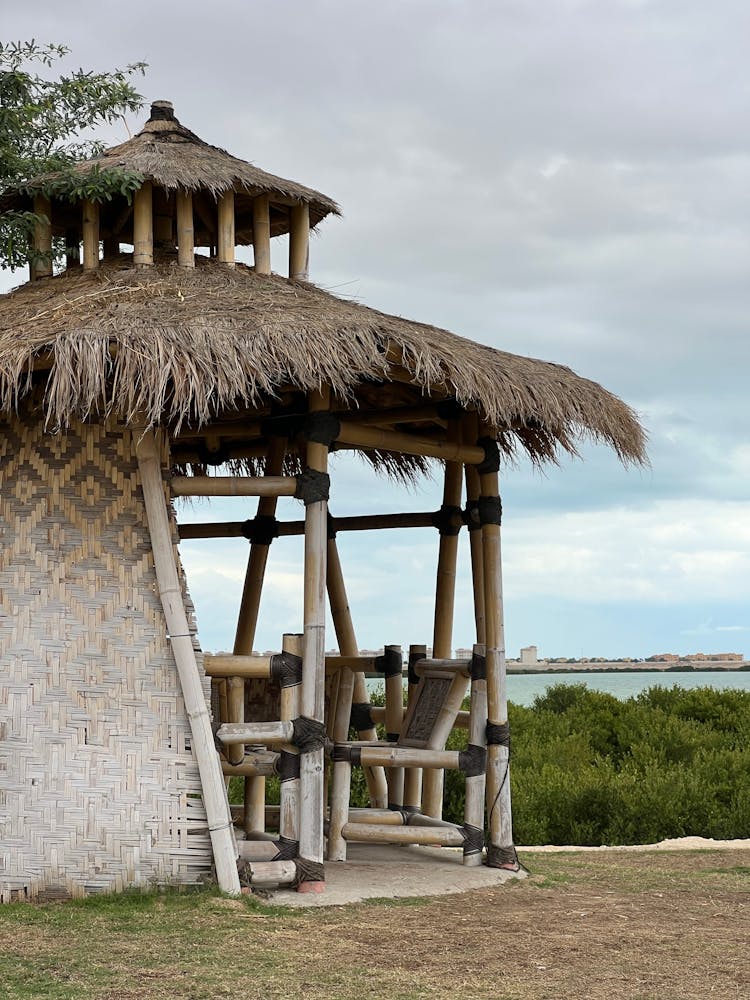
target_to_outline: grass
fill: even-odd
[[[619,852],[528,854],[522,858],[532,875],[520,883],[453,896],[394,901],[379,899],[360,904],[309,911],[266,906],[251,898],[228,899],[209,889],[100,897],[78,902],[0,907],[0,993],[9,999],[104,1000],[213,1000],[221,997],[322,1000],[420,1000],[466,996],[483,1000],[548,1000],[564,995],[571,1000],[686,1000],[713,995],[725,1000],[745,1000],[750,974],[746,943],[750,922],[750,850],[694,852]]]

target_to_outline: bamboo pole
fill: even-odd
[[[32,258],[30,262],[30,276],[31,280],[52,276],[53,272],[52,241],[51,210],[51,200],[46,196],[38,194],[34,196],[33,209],[35,215],[39,216],[39,221],[35,224],[32,239]]]
[[[244,679],[237,676],[231,676],[226,679],[227,693],[227,724],[239,724],[244,723]],[[226,758],[229,763],[235,765],[241,763],[244,758],[245,749],[242,743],[228,745],[225,749]]]
[[[301,702],[301,715],[320,724],[324,724],[325,670],[325,605],[327,565],[327,500],[306,503],[305,512],[304,575],[304,642]],[[315,867],[322,875],[324,836],[323,824],[324,810],[324,752],[322,748],[301,754],[300,769],[301,794],[299,855],[302,863]],[[326,474],[328,465],[328,446],[309,440],[306,451],[306,462],[308,470]],[[326,387],[309,395],[309,412],[326,411],[330,402],[330,389]],[[300,881],[299,892],[321,892],[324,888],[323,877]]]
[[[218,756],[215,750],[209,711],[205,699],[184,604],[183,594],[177,570],[167,511],[167,500],[164,492],[160,454],[155,433],[151,430],[135,431],[136,452],[148,523],[159,592],[191,729],[193,750],[197,761],[219,886],[225,892],[236,896],[240,890],[236,861],[237,854],[227,796]]]
[[[485,644],[484,578],[482,533],[476,526],[469,525],[469,533],[475,623],[477,643]],[[466,473],[467,505],[478,501],[480,491],[479,482],[479,475],[475,468],[467,465],[465,469]]]
[[[253,201],[253,240],[255,273],[260,274],[271,274],[270,226],[270,211],[269,198],[267,194],[257,195]]]
[[[250,884],[256,886],[266,886],[291,885],[296,881],[297,875],[296,865],[294,861],[279,861],[259,862],[247,861],[245,867]]]
[[[465,866],[479,866],[482,862],[482,852],[481,845],[483,840],[486,780],[486,773],[475,775],[467,775],[466,780],[464,820],[465,830],[476,833],[478,850],[465,848],[463,862]],[[487,689],[486,678],[479,675],[479,671],[475,671],[472,677],[469,722],[468,745],[486,748],[487,698]],[[485,647],[480,644],[474,644],[475,661],[485,656]]]
[[[485,523],[481,527],[483,549],[485,625],[486,633],[486,656],[488,724],[505,727],[508,723],[502,589],[501,546],[501,529],[499,524]],[[487,770],[487,785],[486,789],[490,846],[488,850],[488,864],[503,867],[516,867],[513,843],[509,767],[509,747],[488,741]],[[480,473],[481,496],[499,501],[498,472]],[[497,856],[499,860],[495,862],[492,857]]]
[[[279,835],[284,841],[300,843],[300,796],[301,790],[300,777],[294,777],[282,777],[280,785],[280,804]],[[297,685],[281,686],[281,721],[290,722],[300,715],[300,702],[301,686]],[[298,634],[284,634],[282,641],[282,649],[297,656],[303,656],[303,636]],[[299,757],[299,749],[290,742],[282,745],[281,751]]]
[[[386,737],[393,749],[399,738],[404,717],[403,704],[403,671],[401,668],[398,673],[385,674],[385,719]],[[388,808],[399,809],[403,808],[404,792],[404,776],[403,765],[394,759],[394,763],[387,766],[386,776],[388,795]],[[400,662],[402,658],[401,646],[396,645],[388,645],[383,648],[385,654],[396,652]],[[364,758],[365,767],[375,765],[383,762]]]
[[[297,489],[297,481],[295,477],[274,476],[256,477],[231,477],[213,476],[209,477],[187,476],[174,476],[171,481],[173,496],[253,496],[266,497],[293,496]]]
[[[436,585],[433,643],[433,659],[451,658],[452,644],[458,545],[458,534],[442,533],[440,537]],[[444,780],[440,772],[432,771],[423,775],[422,810],[425,814],[440,819],[442,814]],[[460,462],[446,461],[444,478],[443,507],[461,507],[463,468]],[[456,446],[462,446],[459,422],[451,420],[449,426],[449,437]],[[436,749],[444,744],[435,742],[441,735],[434,734],[427,745]]]
[[[218,262],[234,269],[235,263],[235,198],[233,189],[221,194],[218,199],[218,225],[217,248]]]
[[[484,461],[485,453],[482,447],[462,444],[445,440],[420,437],[400,432],[390,431],[367,425],[362,426],[349,422],[342,422],[337,441],[362,448],[394,451],[426,457],[439,458],[449,462],[458,462],[478,464]]]
[[[422,791],[422,772],[420,768],[408,768],[404,775],[404,807],[410,811],[417,811],[421,809]],[[414,668],[417,662],[425,657],[427,649],[425,645],[413,644],[409,646],[409,665],[407,691],[407,707],[412,704],[419,681]]]
[[[344,827],[343,834],[347,841],[358,842],[429,845],[437,846],[459,847],[463,845],[463,836],[461,830],[456,827],[437,826],[433,827],[401,826],[381,824],[349,823]]]
[[[272,776],[275,772],[276,762],[279,756],[278,752],[268,751],[254,751],[245,755],[243,761],[237,765],[232,765],[223,761],[222,768],[224,776]]]
[[[179,188],[176,192],[176,213],[178,260],[178,265],[185,268],[195,268],[195,262],[194,223],[193,212],[192,191]]]
[[[133,216],[134,248],[133,261],[135,266],[147,266],[153,264],[154,239],[153,234],[153,189],[151,181],[145,181],[141,187],[135,192],[133,200]]]
[[[356,531],[424,527],[432,527],[434,523],[434,511],[421,513],[405,513],[343,517],[334,518],[335,531]],[[179,525],[180,537],[186,539],[229,537],[242,537],[245,522],[198,522]],[[279,535],[285,537],[304,534],[304,521],[279,522]]]
[[[269,721],[267,722],[239,723],[226,723],[219,727],[217,734],[218,739],[226,746],[241,743],[271,745],[291,742],[294,736],[293,727],[291,721]]]
[[[429,769],[457,769],[459,765],[459,751],[421,749],[408,747],[399,747],[394,744],[382,743],[376,746],[363,746],[360,750],[362,765],[379,766],[389,768],[418,767]]]
[[[272,656],[216,654],[205,653],[204,658],[204,670],[207,675],[214,678],[223,678],[235,676],[247,679],[270,679]]]
[[[370,824],[404,825],[404,817],[402,812],[387,809],[371,808],[354,808],[349,810],[349,822],[355,823],[356,822]]]
[[[85,272],[97,269],[99,265],[99,227],[100,223],[99,204],[84,199],[82,211],[83,257],[83,268]]]
[[[309,205],[305,203],[292,205],[290,213],[289,264],[289,277],[293,280],[307,281],[309,272],[309,244],[310,218]]]

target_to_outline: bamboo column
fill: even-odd
[[[270,212],[269,195],[257,195],[253,202],[253,240],[255,273],[260,274],[271,274],[270,225]]]
[[[304,639],[301,716],[307,720],[312,731],[319,733],[320,747],[315,746],[317,739],[313,740],[311,749],[301,753],[300,770],[301,793],[299,862],[302,875],[298,889],[304,892],[321,892],[324,888],[323,851],[324,839],[324,748],[325,648],[325,612],[328,498],[305,501],[304,588]],[[328,445],[308,440],[306,453],[307,473],[327,476]],[[311,413],[328,410],[331,390],[326,387],[309,395],[309,409]]]
[[[178,258],[178,265],[187,268],[195,268],[194,222],[192,198],[192,192],[188,190],[178,189],[176,193],[176,215]]]
[[[483,548],[484,600],[486,639],[486,677],[488,708],[487,739],[487,799],[489,838],[487,862],[491,867],[517,868],[517,858],[513,844],[509,764],[509,745],[502,587],[501,548],[501,505],[498,479],[499,453],[486,471],[480,470],[480,489],[479,510]]]
[[[287,849],[296,858],[299,852],[300,830],[300,804],[299,749],[292,743],[281,744],[281,760],[290,760],[298,766],[294,768],[281,768],[279,833],[281,850]],[[281,721],[292,721],[300,715],[300,685],[281,685]],[[296,634],[284,634],[282,641],[282,650],[299,657],[303,655],[303,636]],[[287,774],[287,770],[297,772]]]
[[[310,221],[309,204],[301,203],[292,206],[290,214],[289,271],[290,279],[307,281],[309,272],[309,241]]]
[[[433,658],[451,658],[459,528],[441,528],[437,574],[433,643]],[[423,774],[422,811],[427,815],[440,819],[442,815],[444,777],[442,771],[428,770]],[[443,497],[443,511],[448,512],[452,508],[461,507],[463,466],[460,462],[446,461]],[[438,741],[447,739],[448,733],[434,732],[427,746],[432,749],[442,749],[443,744]],[[460,427],[457,421],[451,421],[449,427],[449,437],[457,445],[461,444]],[[453,683],[460,686],[461,682],[457,676]],[[465,689],[464,683],[461,698]]]
[[[134,248],[133,261],[136,266],[145,266],[152,265],[154,260],[153,253],[154,238],[153,233],[153,189],[150,181],[146,181],[134,194],[133,203],[133,212]]]
[[[422,770],[418,768],[407,768],[404,775],[404,794],[403,799],[404,809],[409,812],[417,812],[421,809],[422,791]],[[414,698],[419,679],[414,670],[414,664],[420,660],[425,658],[427,654],[427,649],[425,645],[412,644],[409,648],[408,667],[407,702],[407,708]]]
[[[403,675],[401,646],[387,644],[384,648],[384,660],[388,665],[390,654],[398,654],[398,672],[394,664],[393,671],[385,670],[385,721],[386,737],[389,743],[394,744],[398,742],[404,717],[403,704]],[[388,797],[388,809],[402,810],[404,800],[404,767],[387,767],[386,774]]]
[[[97,269],[99,265],[99,204],[84,199],[82,213],[83,255],[83,271],[88,271]]]
[[[235,655],[248,655],[252,653],[269,550],[269,545],[252,542],[249,555],[233,651]],[[245,831],[265,829],[265,778],[249,778],[244,781],[245,820]],[[282,438],[273,438],[268,450],[265,471],[266,475],[274,477],[281,475],[286,444]],[[274,517],[276,512],[277,496],[259,498],[256,515],[260,517]],[[242,717],[235,718],[230,715],[229,721],[235,722],[244,721],[244,682],[240,682],[242,693]],[[244,748],[240,747],[240,759],[244,753]],[[239,760],[230,759],[230,763],[239,763]],[[240,681],[239,677],[232,680]]]
[[[478,513],[478,501],[480,493],[480,483],[479,474],[475,466],[465,465],[467,526],[469,535],[476,634],[476,643],[485,644],[484,582],[483,561],[483,548],[481,530]],[[478,438],[478,421],[476,413],[466,415],[464,427],[465,439],[472,440]]]
[[[35,224],[32,239],[32,257],[30,263],[30,280],[52,276],[53,272],[52,241],[51,210],[51,201],[47,196],[37,194],[34,198],[33,210],[35,215],[39,216],[39,221]]]
[[[209,710],[206,703],[184,604],[184,598],[176,566],[163,483],[161,457],[155,433],[150,429],[142,431],[135,429],[134,434],[138,464],[160,597],[191,730],[193,750],[197,761],[219,887],[233,896],[241,893],[236,862],[237,855],[230,812],[219,758],[215,749]]]
[[[464,846],[463,863],[467,866],[479,866],[482,862],[482,851],[484,843],[484,826],[486,771],[478,774],[467,775],[466,780],[464,822],[465,841]],[[471,692],[468,741],[469,746],[482,748],[486,752],[487,694],[485,648],[482,644],[474,644],[471,670]]]
[[[218,261],[231,268],[235,267],[235,204],[234,191],[230,190],[220,194],[218,201],[218,224],[217,251]]]

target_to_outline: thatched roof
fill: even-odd
[[[452,399],[489,421],[506,453],[520,447],[537,460],[553,459],[559,449],[575,453],[577,440],[591,438],[610,445],[624,462],[644,460],[644,435],[634,412],[618,398],[563,366],[510,354],[465,339],[441,329],[395,317],[331,295],[310,284],[259,274],[239,264],[233,271],[202,257],[193,271],[165,262],[137,270],[123,257],[92,272],[73,271],[27,284],[0,298],[0,410],[11,410],[36,379],[47,378],[46,415],[51,426],[64,425],[71,415],[101,414],[114,410],[130,418],[143,413],[154,423],[169,423],[173,428],[204,425],[233,410],[265,405],[285,389],[309,390],[328,383],[340,403],[373,406],[388,383],[398,384],[403,399]]]
[[[101,155],[78,163],[74,168],[76,173],[85,175],[94,171],[126,170],[135,172],[168,191],[180,189],[196,192],[209,192],[214,197],[232,188],[237,194],[237,243],[252,243],[251,199],[259,194],[269,194],[272,200],[303,202],[309,205],[311,226],[315,226],[329,214],[340,215],[336,202],[316,190],[267,172],[204,141],[178,121],[168,101],[157,101],[151,105],[151,116],[140,133],[124,143],[105,150]],[[64,202],[59,202],[53,215],[53,228],[62,233],[79,212],[69,210]],[[14,194],[11,190],[1,199],[0,208],[30,208],[29,194]],[[285,212],[275,215],[272,210],[272,236],[288,232],[288,221]],[[42,177],[29,181],[23,188],[32,190],[50,178]],[[109,207],[105,203],[102,207],[105,220]]]

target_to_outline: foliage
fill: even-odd
[[[65,45],[39,44],[33,41],[27,42],[0,43],[0,189],[30,190],[26,183],[41,174],[55,174],[43,185],[34,185],[33,190],[44,194],[101,201],[118,194],[129,196],[142,180],[135,172],[125,170],[76,174],[73,168],[76,162],[101,152],[101,144],[84,136],[88,129],[115,121],[127,111],[137,110],[143,101],[130,81],[133,76],[145,71],[145,63],[137,63],[108,72],[98,73],[81,69],[52,80],[34,70],[38,67],[47,70],[69,53]],[[27,262],[29,237],[40,217],[31,212],[8,211],[0,213],[0,267],[19,268]]]

